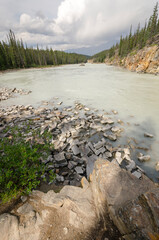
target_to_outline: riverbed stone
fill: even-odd
[[[149,133],[145,132],[144,135],[146,137],[153,138],[155,136]]]
[[[103,136],[107,138],[112,141],[116,141],[117,139],[116,135],[112,134],[109,135],[104,133]]]
[[[112,157],[112,153],[108,151],[104,153],[103,156],[104,159],[107,159]]]
[[[99,148],[99,149],[95,151],[95,155],[98,156],[101,154],[103,154],[105,151],[106,153],[106,151],[105,147],[103,147]]]
[[[80,154],[80,150],[78,146],[77,145],[73,145],[71,149],[72,149],[73,154],[76,155]]]
[[[64,152],[60,152],[62,153],[55,154],[54,157],[55,161],[57,161],[59,163],[65,162],[66,160]]]
[[[74,161],[69,161],[68,166],[68,167],[70,170],[74,168],[76,166],[77,166],[78,163]]]
[[[83,174],[84,172],[82,168],[83,167],[78,166],[76,168],[75,166],[75,171],[79,174]]]
[[[131,174],[134,176],[138,178],[139,180],[142,176],[142,174],[140,172],[136,171],[135,171]]]
[[[95,150],[91,142],[88,142],[87,146],[94,152],[95,152]]]
[[[132,159],[131,161],[126,167],[127,170],[131,172],[132,170],[136,168],[136,164]]]
[[[146,162],[151,160],[151,159],[150,155],[144,155],[146,156],[142,156],[138,157],[138,160],[142,162]]]
[[[159,162],[155,164],[157,165],[155,167],[157,172],[158,170],[159,172]]]
[[[116,126],[116,127],[111,128],[111,131],[115,133],[117,133],[121,131],[121,129],[120,128]]]

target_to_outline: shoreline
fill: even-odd
[[[112,161],[115,161],[118,165],[135,174],[140,178],[144,172],[139,166],[137,166],[135,161],[131,159],[131,156],[134,151],[129,145],[125,146],[120,145],[116,147],[118,140],[121,136],[124,130],[122,126],[122,121],[116,118],[116,114],[119,114],[115,111],[113,112],[111,117],[108,113],[100,114],[83,105],[80,103],[75,103],[75,106],[69,107],[62,107],[62,102],[56,103],[58,104],[52,103],[55,106],[49,109],[47,105],[44,107],[40,106],[35,108],[30,105],[28,106],[21,106],[23,105],[9,107],[0,109],[0,118],[7,122],[3,127],[1,132],[3,135],[3,128],[10,125],[14,121],[20,124],[22,119],[23,123],[24,122],[30,119],[32,123],[35,128],[40,126],[48,129],[53,133],[53,142],[52,142],[55,146],[55,150],[57,154],[62,154],[62,158],[68,162],[66,157],[64,157],[65,151],[63,153],[63,148],[69,152],[71,152],[73,158],[75,157],[76,161],[80,161],[81,165],[88,161],[87,157],[93,156],[92,162],[99,157]],[[151,157],[149,155],[145,155],[141,152],[137,159],[142,162],[146,161],[150,161]],[[80,152],[79,147],[81,144],[84,151],[84,155],[85,158],[84,162],[80,160],[83,156]],[[76,146],[75,150],[67,146],[72,146],[72,142]],[[65,130],[60,127],[62,125],[66,125]],[[86,165],[84,171],[80,169],[81,172],[86,173]],[[150,134],[147,134],[147,137],[154,137]],[[63,135],[62,131],[66,132]],[[85,155],[88,151],[88,155],[86,156]],[[59,122],[60,123],[59,128],[58,126]],[[78,154],[81,154],[79,158]],[[65,161],[64,165],[67,165]],[[55,130],[55,137],[54,135]]]
[[[40,237],[36,237],[36,233],[41,233],[41,225],[45,231],[44,236],[48,235],[50,239],[59,239],[59,235],[63,239],[94,239],[94,234],[91,229],[95,229],[98,239],[104,239],[103,236],[110,240],[119,239],[123,235],[127,236],[127,232],[131,232],[133,225],[134,227],[133,233],[138,234],[132,239],[137,239],[141,236],[140,232],[145,236],[142,229],[143,223],[137,232],[136,230],[136,222],[143,222],[143,219],[150,219],[148,227],[154,229],[151,219],[152,213],[156,216],[153,210],[158,207],[157,203],[158,189],[159,184],[153,182],[135,162],[131,157],[133,149],[129,146],[122,145],[114,146],[114,143],[118,141],[123,133],[121,122],[114,117],[118,114],[115,110],[112,115],[97,113],[86,106],[76,102],[74,106],[61,108],[62,102],[59,102],[58,107],[54,102],[54,107],[50,108],[46,106],[42,106],[35,108],[30,105],[26,106],[21,105],[0,109],[0,117],[1,121],[0,134],[1,140],[4,136],[13,139],[11,130],[3,131],[9,127],[16,127],[16,132],[18,128],[27,142],[38,141],[43,144],[33,132],[36,128],[40,130],[40,137],[46,130],[53,136],[50,140],[54,147],[46,158],[45,150],[40,159],[47,167],[51,171],[56,174],[56,179],[52,181],[43,182],[43,177],[47,177],[48,172],[46,170],[41,177],[41,182],[39,186],[31,191],[29,195],[25,195],[19,196],[10,203],[5,205],[0,204],[0,226],[2,230],[2,236],[13,232],[12,226],[16,226],[14,233],[17,234],[16,239],[22,239],[18,236],[32,237],[38,240],[43,239]],[[65,225],[65,230],[74,228],[74,231],[66,234],[63,230]],[[139,156],[142,163],[148,156]],[[124,233],[121,222],[125,223],[126,229]],[[150,209],[150,216],[147,208],[151,202]],[[28,132],[24,134],[24,130],[27,125]],[[79,238],[76,237],[79,230]],[[87,238],[88,232],[91,237]],[[48,232],[48,225],[51,230]]]
[[[44,67],[46,66],[37,67],[23,68],[16,69],[12,69],[0,70],[0,75],[7,73],[10,73],[20,71],[28,70],[32,70],[36,69],[34,70],[39,69],[47,69],[51,68],[64,66],[64,64],[63,64],[59,65],[54,65],[48,66]],[[66,65],[71,65],[69,64],[65,64]]]

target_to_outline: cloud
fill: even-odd
[[[89,47],[105,46],[107,43],[114,42],[119,39],[121,33],[128,33],[131,23],[136,28],[139,22],[143,25],[145,21],[152,13],[153,8],[157,0],[135,0],[131,1],[125,0],[113,0],[109,1],[103,0],[61,0],[55,4],[55,1],[45,0],[46,1],[38,0],[38,6],[37,4],[37,0],[33,1],[29,0],[28,1],[18,0],[15,8],[12,4],[12,10],[11,17],[5,19],[11,19],[10,25],[18,37],[22,37],[24,41],[31,45],[40,44],[44,46],[48,45],[58,49],[67,49]],[[9,25],[9,20],[4,24],[0,24],[0,29],[2,29],[0,36]],[[13,13],[18,4],[20,4],[19,12],[15,19]],[[4,3],[3,8],[7,3],[7,7],[10,0],[2,0]],[[0,9],[0,18],[3,18],[3,14]],[[32,8],[28,7],[31,3]],[[56,13],[54,8],[56,4]],[[50,14],[52,10],[53,14]]]

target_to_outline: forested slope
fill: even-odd
[[[145,24],[143,28],[140,28],[140,23],[134,33],[132,33],[132,26],[131,25],[129,34],[124,38],[121,34],[120,42],[113,46],[109,49],[101,52],[97,54],[92,57],[93,62],[105,62],[110,64],[123,66],[131,70],[141,72],[146,72],[159,73],[159,48],[158,50],[159,42],[159,28],[158,7],[158,3],[156,3],[152,14],[149,19]],[[153,70],[151,65],[148,71],[150,64],[155,68]],[[152,61],[155,64],[151,64]]]
[[[7,41],[0,41],[0,70],[12,69],[19,68],[25,68],[41,66],[55,65],[66,64],[71,64],[85,62],[87,61],[87,56],[82,55],[73,53],[66,53],[62,51],[54,51],[51,49],[46,48],[45,50],[38,47],[38,45],[36,49],[32,48],[28,48],[27,45],[25,47],[22,40],[16,40],[14,33],[10,30],[10,31],[7,37]]]

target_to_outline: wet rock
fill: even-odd
[[[153,138],[155,136],[151,134],[146,132],[147,133],[144,133],[145,138],[146,137]]]
[[[141,167],[137,166],[138,172],[140,172],[144,174],[145,174],[145,172]]]
[[[151,160],[151,157],[148,155],[144,155],[146,156],[142,156],[138,157],[138,160],[142,162],[146,162]]]
[[[134,176],[138,178],[139,180],[142,176],[142,174],[140,172],[136,171],[135,171],[131,174]]]
[[[158,162],[155,167],[157,172],[158,170],[159,172],[159,162]]]
[[[106,145],[106,149],[110,152],[114,151],[113,150],[112,146],[108,145]]]
[[[123,150],[126,155],[130,155],[130,150],[128,148],[124,148]]]
[[[106,122],[107,120],[107,124],[114,124],[114,121],[111,119],[107,119]]]
[[[128,161],[129,162],[131,162],[131,159],[129,155],[125,154],[124,154],[122,158]]]
[[[64,102],[59,102],[56,104],[60,105]]]
[[[132,160],[126,167],[127,170],[131,172],[133,170],[136,168],[136,163]]]
[[[111,135],[104,134],[102,135],[112,141],[116,141],[117,139],[116,135],[111,134]]]
[[[122,130],[118,127],[114,127],[110,129],[112,130],[111,131],[115,133],[120,132]]]

